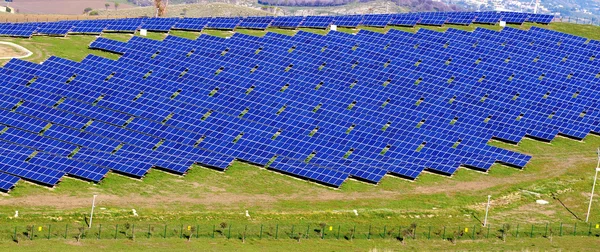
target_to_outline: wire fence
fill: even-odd
[[[549,238],[563,236],[577,236],[600,237],[600,224],[573,223],[519,224],[513,225],[507,224],[482,226],[481,224],[467,225],[437,226],[422,226],[414,223],[407,225],[395,225],[335,224],[330,225],[325,223],[313,224],[286,225],[274,224],[235,224],[222,222],[218,224],[209,225],[189,224],[150,224],[134,223],[112,224],[97,224],[89,228],[85,225],[55,224],[18,226],[10,227],[5,225],[0,228],[1,240],[12,240],[16,242],[21,240],[58,239],[129,239],[127,240],[177,238],[186,240],[197,239],[224,239],[251,240],[270,239],[274,240],[287,239],[297,240],[310,239],[345,240],[357,240],[391,239],[400,241],[409,240],[446,240],[454,243],[461,240],[499,239],[503,240],[523,238]]]
[[[571,17],[566,16],[562,17],[554,17],[553,22],[569,23],[582,24],[586,24],[591,25],[600,26],[600,19],[598,18],[587,18]]]

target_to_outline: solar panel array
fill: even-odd
[[[215,29],[232,30],[236,28],[265,29],[269,27],[288,28],[295,29],[300,27],[325,29],[334,24],[341,27],[356,27],[360,25],[376,27],[384,27],[389,25],[406,26],[412,27],[418,24],[440,26],[446,24],[455,24],[468,25],[475,23],[495,24],[502,20],[515,24],[521,24],[525,22],[532,22],[546,24],[551,23],[553,15],[509,12],[425,12],[423,13],[378,14],[336,16],[289,16],[273,17],[269,16],[251,17],[181,18],[141,18],[50,22],[36,23],[6,23],[0,24],[0,36],[29,37],[33,35],[41,35],[64,36],[68,34],[99,34],[103,32],[134,32],[140,29],[155,31],[167,32],[173,29],[196,31],[201,31],[206,28]]]
[[[535,27],[528,31],[506,28],[499,32],[479,28],[472,32],[451,29],[443,33],[421,29],[416,34],[393,30],[383,34],[362,30],[355,35],[331,31],[326,36],[300,31],[294,37],[269,32],[263,37],[236,34],[227,39],[204,35],[195,40],[169,36],[162,42],[134,36],[128,43],[99,38],[89,47],[123,54],[118,61],[90,55],[81,62],[52,57],[42,64],[13,59],[0,69],[3,91],[0,98],[0,147],[5,155],[0,163],[0,189],[10,188],[20,178],[49,186],[55,185],[66,175],[96,182],[101,180],[109,170],[141,179],[152,168],[184,175],[193,163],[224,171],[236,159],[267,167],[273,170],[338,188],[349,177],[377,184],[387,173],[414,180],[424,170],[451,176],[461,165],[487,171],[495,161],[520,168],[528,163],[530,156],[486,145],[491,138],[517,143],[525,136],[550,141],[558,134],[582,140],[589,132],[600,132],[600,113],[598,109],[599,65],[600,42]]]

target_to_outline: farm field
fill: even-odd
[[[583,237],[556,237],[552,242],[542,237],[503,241],[492,238],[474,241],[459,241],[456,246],[448,241],[419,240],[402,243],[393,239],[373,241],[365,240],[345,241],[309,239],[300,241],[262,241],[254,238],[243,243],[238,240],[204,240],[187,242],[180,239],[151,239],[147,242],[118,240],[97,242],[89,238],[77,244],[74,240],[48,241],[21,241],[18,245],[10,240],[13,228],[18,227],[21,233],[29,225],[83,226],[87,221],[92,195],[98,195],[93,224],[111,225],[130,223],[140,226],[155,225],[190,225],[211,226],[226,223],[235,226],[238,234],[242,225],[276,225],[288,228],[293,225],[342,225],[347,229],[352,225],[378,227],[416,224],[420,227],[463,226],[481,226],[488,194],[492,196],[490,216],[488,220],[495,228],[507,223],[524,226],[565,223],[571,229],[576,222],[585,232],[588,225],[584,221],[596,164],[596,149],[600,144],[600,136],[590,135],[581,141],[558,137],[549,144],[526,138],[518,146],[490,140],[491,145],[532,155],[532,161],[522,170],[496,164],[487,174],[462,167],[452,178],[426,172],[413,182],[387,175],[379,185],[373,185],[350,179],[336,190],[271,172],[242,162],[236,162],[224,173],[196,166],[185,176],[177,176],[154,169],[142,181],[111,173],[101,183],[95,184],[71,178],[64,179],[56,188],[50,189],[21,181],[9,195],[0,195],[0,249],[38,250],[51,243],[58,249],[71,250],[101,246],[106,249],[182,249],[215,250],[226,249],[263,250],[268,242],[270,250],[308,249],[318,246],[323,249],[359,251],[370,250],[483,250],[491,246],[500,250],[520,250],[526,247],[535,250],[552,250],[568,247],[574,250],[583,251],[598,245],[598,239]],[[25,60],[40,63],[52,55],[78,61],[90,53],[112,59],[118,59],[118,55],[86,48],[96,37],[79,35],[62,38],[36,36],[31,39],[0,38],[30,49],[34,54]],[[546,28],[594,39],[600,39],[600,27],[557,23],[553,23]],[[227,37],[234,33],[228,31],[206,30],[202,33],[177,31],[170,34],[191,39],[207,35]],[[472,26],[418,27],[414,29],[394,28],[413,32],[420,28],[443,31],[449,27],[468,30],[478,27],[501,29],[497,26],[478,25]],[[595,199],[590,218],[593,224],[600,222],[600,209]],[[123,41],[138,35],[107,33],[103,37]],[[267,31],[237,29],[236,32],[262,37]],[[267,30],[292,36],[296,31],[279,29]],[[166,33],[150,33],[148,38],[162,40]],[[537,198],[549,201],[547,205],[536,205]],[[306,29],[306,31],[325,34],[326,30]],[[388,29],[362,28],[384,33]],[[358,29],[339,29],[344,32],[353,33]],[[19,211],[19,218],[14,218],[15,211]],[[529,24],[517,28],[529,29]]]

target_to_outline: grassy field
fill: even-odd
[[[320,251],[432,251],[436,250],[477,251],[560,251],[567,247],[572,251],[597,251],[598,240],[578,237],[556,237],[551,241],[545,238],[526,239],[488,242],[489,241],[466,241],[453,244],[448,241],[433,240],[423,241],[407,241],[403,243],[391,240],[357,240],[353,241],[321,240],[314,239],[310,240],[303,240],[299,242],[290,240],[261,240],[249,240],[244,243],[236,240],[193,240],[189,242],[178,239],[155,239],[147,240],[139,239],[135,241],[111,240],[85,240],[80,242],[70,241],[41,240],[37,241],[24,241],[17,244],[12,242],[4,244],[0,243],[0,251],[40,251],[40,248],[51,248],[56,251],[108,250],[117,251],[140,251],[159,250],[186,251],[314,251],[316,247]]]
[[[224,173],[195,166],[184,178],[153,169],[142,181],[111,173],[101,183],[95,184],[68,177],[53,190],[21,181],[9,195],[0,195],[0,250],[10,250],[15,246],[22,250],[42,248],[46,242],[39,240],[31,242],[23,241],[16,245],[8,239],[14,227],[23,228],[28,225],[83,226],[91,201],[91,195],[98,195],[94,223],[106,225],[129,223],[140,225],[200,225],[209,227],[224,222],[233,224],[238,228],[244,225],[308,225],[317,226],[322,223],[347,227],[355,224],[363,228],[372,225],[378,227],[417,224],[421,226],[481,226],[487,195],[493,196],[489,221],[495,228],[505,223],[542,226],[546,223],[566,223],[571,230],[575,223],[585,229],[588,224],[584,223],[596,159],[596,149],[600,144],[600,136],[590,135],[581,142],[559,137],[549,144],[525,138],[518,146],[492,141],[492,145],[532,155],[534,159],[522,170],[495,164],[487,174],[462,168],[452,178],[424,172],[415,182],[387,175],[378,186],[349,179],[340,189],[333,189],[296,179],[237,161]],[[540,238],[500,242],[495,239],[483,241],[463,241],[454,246],[449,241],[409,241],[404,245],[391,239],[374,241],[363,240],[351,242],[334,240],[272,241],[266,249],[273,250],[320,247],[329,250],[435,250],[439,249],[462,250],[484,250],[491,244],[498,250],[510,250],[528,248],[535,250],[552,250],[563,247],[579,250],[598,245],[598,240],[580,237],[557,237],[553,242]],[[53,55],[78,61],[90,53],[114,59],[119,56],[86,48],[95,36],[69,36],[65,38],[37,37],[30,39],[1,38],[29,48],[35,54],[26,60],[40,62]],[[130,241],[103,241],[101,245],[108,249],[130,248],[134,249],[165,248],[182,250],[191,247],[207,250],[237,249],[264,250],[265,241],[250,240],[246,242],[215,240],[184,242],[179,239],[160,241],[152,238],[150,242]],[[544,27],[590,38],[600,39],[600,27],[557,23]],[[55,247],[70,250],[98,246],[99,242],[88,240],[77,243],[70,239],[66,241],[54,241]],[[101,36],[122,41],[138,35],[109,33]],[[592,223],[600,222],[600,207],[595,199],[591,217]],[[234,33],[227,31],[205,30],[202,34],[226,37]],[[175,31],[170,34],[193,39],[202,33]],[[237,29],[236,32],[259,36],[265,35],[265,31]],[[165,33],[150,33],[148,38],[161,40],[165,37]],[[293,35],[296,31],[277,29],[267,31]],[[537,198],[549,201],[547,205],[536,205]],[[448,28],[418,27],[407,31],[415,31],[420,28],[442,30]],[[456,26],[460,29],[471,30],[476,26]],[[356,29],[341,29],[345,32],[354,33]],[[361,28],[381,32],[386,29]],[[306,30],[324,34],[325,30]],[[496,26],[481,26],[490,29],[500,29]],[[19,218],[12,217],[19,210]],[[244,216],[247,209],[251,217]],[[357,209],[358,217],[352,211]]]

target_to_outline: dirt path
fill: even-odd
[[[15,44],[11,42],[0,41],[0,59],[5,60],[5,59],[16,58],[23,58],[28,57],[32,55],[32,52],[25,48],[19,45]]]
[[[553,169],[549,167],[543,171],[539,171],[504,177],[488,177],[484,176],[476,181],[454,181],[450,178],[434,185],[423,186],[419,185],[415,186],[409,191],[388,191],[382,190],[374,192],[354,192],[350,193],[317,187],[311,191],[287,195],[241,194],[219,191],[203,193],[201,197],[195,198],[185,194],[147,197],[136,195],[120,196],[103,194],[98,199],[98,204],[114,206],[119,206],[123,208],[146,207],[154,207],[162,205],[179,204],[205,205],[208,209],[215,208],[227,208],[227,206],[238,206],[243,205],[261,207],[267,207],[281,201],[305,201],[312,202],[343,201],[367,199],[400,199],[407,196],[439,194],[441,193],[450,194],[459,192],[484,190],[496,186],[509,185],[538,180],[542,178],[551,178],[560,176],[566,173],[571,169],[587,161],[579,157],[571,157],[564,159],[558,159],[553,162],[559,169]],[[7,197],[0,197],[0,206],[49,207],[60,209],[75,209],[89,206],[89,197],[84,198],[79,196],[59,195],[31,195],[17,198]]]

